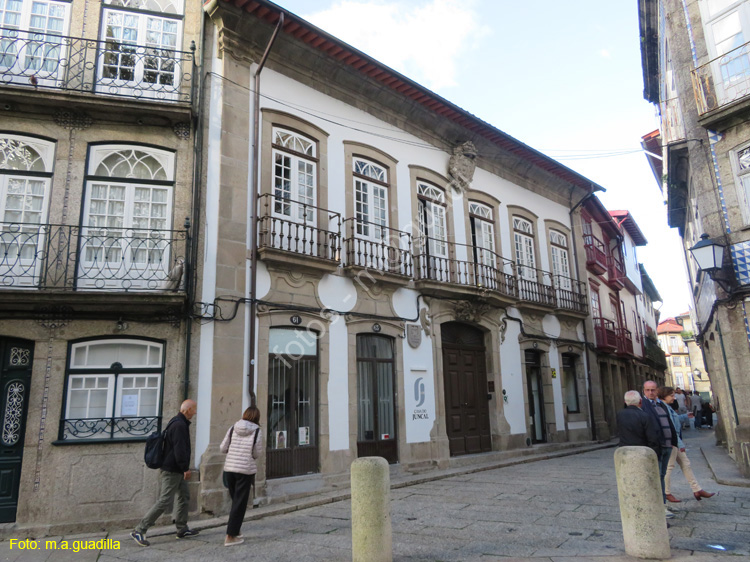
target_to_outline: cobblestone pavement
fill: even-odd
[[[559,560],[631,560],[624,553],[613,461],[614,448],[602,450],[433,481],[392,491],[393,560],[416,561],[484,561],[516,559]],[[8,541],[0,544],[0,560],[25,561],[29,560],[121,562],[126,561],[160,561],[203,562],[217,560],[288,561],[351,561],[350,502],[344,501],[245,523],[242,529],[247,541],[237,547],[223,548],[224,528],[205,529],[193,539],[176,540],[174,535],[150,537],[152,547],[138,547],[123,530],[109,537],[121,541],[121,549],[96,552],[29,551],[8,550]],[[695,432],[687,436],[688,452],[698,480],[707,491],[720,491],[717,497],[697,502],[678,468],[674,474],[672,492],[684,502],[673,504],[677,517],[671,521],[670,536],[674,559],[707,560],[750,560],[750,488],[717,485],[697,445],[712,436],[706,432]],[[716,546],[728,549],[722,553]]]

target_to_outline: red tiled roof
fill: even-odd
[[[498,146],[541,169],[588,192],[606,191],[603,187],[485,122],[475,116],[349,45],[275,4],[266,0],[223,0],[272,25],[276,25],[282,12],[285,18],[282,31],[352,68],[357,72],[377,81],[430,110],[442,117],[468,129]],[[204,5],[209,3],[213,0],[205,0]]]
[[[609,211],[610,215],[616,219],[628,233],[637,246],[643,246],[647,244],[647,240],[630,213],[626,210],[612,210],[614,211]]]
[[[672,333],[680,333],[684,331],[684,327],[678,324],[674,318],[669,318],[661,322],[657,327],[657,334]]]

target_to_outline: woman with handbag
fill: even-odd
[[[250,406],[244,412],[242,418],[230,428],[220,446],[220,451],[227,454],[224,469],[224,480],[232,500],[232,504],[228,521],[225,546],[231,546],[240,544],[244,542],[240,531],[247,507],[251,487],[254,483],[257,466],[255,461],[262,452],[262,433],[259,426],[260,412],[255,406]]]

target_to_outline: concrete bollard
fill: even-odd
[[[390,481],[389,466],[386,460],[380,457],[364,457],[353,461],[351,468],[352,541],[352,562],[392,562],[392,533],[390,507]]]
[[[619,502],[626,553],[632,557],[655,559],[669,559],[671,554],[661,487],[657,457],[654,451],[648,447],[628,446],[618,448],[615,452],[614,456]]]

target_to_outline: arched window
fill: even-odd
[[[39,249],[44,242],[54,157],[54,143],[30,137],[16,135],[0,134],[0,257],[0,276],[4,286],[32,286],[38,283],[41,264]]]
[[[388,208],[388,172],[386,168],[374,162],[355,156],[353,163],[355,202],[356,232],[358,236],[381,242],[387,235],[389,209]]]
[[[552,270],[555,280],[555,284],[559,287],[565,290],[571,290],[572,286],[568,249],[567,236],[561,232],[556,230],[549,230]]]
[[[291,221],[312,225],[316,224],[316,215],[314,207],[317,201],[317,175],[316,144],[313,140],[292,131],[276,127],[273,131],[273,176],[274,214],[283,217],[288,217]]]
[[[117,338],[92,340],[70,344],[59,439],[64,440],[99,440],[144,438],[160,428],[163,377],[165,363],[163,342],[150,340]]]
[[[182,16],[184,9],[183,0],[103,0],[101,40],[105,42],[103,53],[98,57],[102,92],[119,94],[170,99],[178,95],[181,78],[179,57],[174,56],[181,49],[182,35]]]
[[[537,275],[535,270],[536,266],[534,244],[534,230],[531,222],[521,217],[513,216],[513,222],[515,253],[519,274],[523,279],[536,280]]]
[[[96,145],[91,148],[85,194],[78,284],[85,287],[131,289],[158,289],[173,265],[172,261],[171,243],[175,236],[171,230],[174,181],[174,153],[149,147],[114,145]]]

